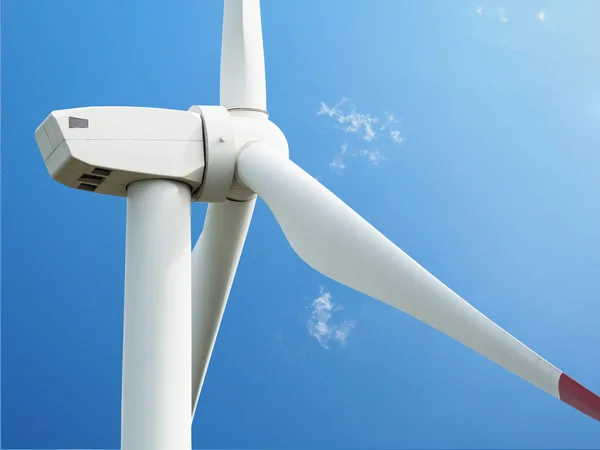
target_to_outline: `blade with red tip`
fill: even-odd
[[[243,147],[238,157],[237,174],[242,183],[259,195],[273,212],[292,248],[307,264],[328,277],[356,290],[388,304],[424,322],[589,416],[600,421],[600,399],[577,383],[473,307],[416,262],[326,188],[275,149],[258,141]]]
[[[577,409],[587,415],[599,421],[600,421],[600,397],[595,394],[574,380],[564,373],[562,373],[559,378],[558,385],[559,396],[560,400]]]

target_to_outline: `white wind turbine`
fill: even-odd
[[[310,266],[330,278],[414,316],[587,415],[600,421],[600,398],[576,382],[505,331],[439,281],[306,172],[289,160],[287,138],[267,116],[264,59],[259,0],[225,0],[221,57],[220,106],[192,106],[189,111],[131,107],[87,107],[52,112],[36,130],[36,139],[50,175],[65,186],[108,195],[127,197],[121,445],[124,450],[189,450],[191,446],[191,423],[258,195],[262,197],[277,219],[293,250]],[[209,202],[203,232],[191,253],[190,202]]]

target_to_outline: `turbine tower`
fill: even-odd
[[[134,107],[85,107],[52,112],[36,130],[36,140],[51,178],[69,187],[100,194],[127,197],[126,257],[125,270],[121,448],[125,450],[191,450],[191,423],[258,195],[264,200],[276,218],[292,249],[311,267],[334,280],[392,306],[430,325],[560,400],[600,421],[600,398],[560,371],[478,311],[407,255],[336,196],[289,159],[286,137],[267,115],[265,72],[259,0],[225,0],[223,26],[220,83],[220,106],[193,106],[187,111]],[[190,210],[192,202],[209,202],[204,227],[192,253],[191,246]]]

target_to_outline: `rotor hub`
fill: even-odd
[[[195,105],[188,110],[199,114],[202,120],[204,136],[203,147],[205,164],[204,177],[200,188],[195,195],[194,201],[201,202],[218,202],[227,199],[233,201],[250,201],[257,195],[241,183],[235,172],[235,166],[238,154],[242,147],[253,141],[262,141],[279,150],[285,157],[289,157],[289,149],[287,141],[282,131],[269,119],[266,111],[254,108],[236,107],[227,108],[223,106],[199,106]]]

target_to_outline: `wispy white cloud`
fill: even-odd
[[[376,166],[377,165],[382,161],[386,159],[377,148],[372,150],[368,149],[364,149],[359,151],[359,155],[360,154],[366,157],[370,163]]]
[[[368,114],[359,113],[355,107],[350,106],[349,110],[347,112],[342,106],[349,103],[348,98],[343,98],[338,103],[332,106],[328,106],[325,102],[321,102],[318,115],[326,115],[336,119],[340,124],[344,124],[344,131],[354,133],[361,133],[363,139],[369,142],[373,140],[376,134],[373,128],[374,124],[378,122],[379,119]]]
[[[347,340],[351,331],[355,325],[355,321],[345,321],[335,328],[333,338],[343,346],[345,346]]]
[[[375,137],[375,133],[373,130],[372,125],[371,123],[367,123],[366,125],[365,123],[365,134],[362,138],[368,142],[371,142]]]
[[[553,29],[553,27],[549,21],[545,10],[541,10],[536,13],[536,19],[543,24],[544,27],[548,29]]]
[[[319,293],[319,296],[312,301],[310,306],[311,312],[307,325],[308,333],[315,338],[324,349],[329,349],[330,342],[337,342],[339,345],[344,346],[352,330],[356,325],[356,321],[347,320],[337,324],[332,323],[331,319],[334,313],[343,309],[341,305],[333,303],[331,293],[325,291],[321,285]]]
[[[342,145],[339,152],[329,164],[332,169],[337,170],[342,170],[346,167],[345,158],[345,154],[346,156],[348,146],[347,145],[347,141],[345,141]]]
[[[487,41],[514,51],[530,51],[545,45],[546,33],[555,30],[554,24],[549,19],[546,9],[530,10],[529,11],[520,9],[509,11],[499,3],[485,8],[479,7],[475,11],[481,19],[488,24],[489,28],[477,28],[477,34],[482,37]],[[494,27],[493,22],[500,25]],[[508,25],[509,17],[511,22]]]
[[[536,16],[537,20],[542,21],[540,22],[545,22],[546,20],[546,15],[544,10],[542,10],[538,12],[537,11]]]
[[[499,7],[491,11],[493,16],[498,20],[503,23],[504,23],[508,22],[508,18],[506,10],[504,7]],[[487,16],[488,15],[482,6],[478,6],[474,10],[476,14],[483,16]]]
[[[378,117],[368,113],[359,112],[349,99],[345,97],[332,106],[328,105],[324,102],[320,102],[320,108],[316,114],[329,117],[335,120],[343,132],[356,135],[363,143],[358,145],[364,149],[352,152],[351,157],[364,156],[372,165],[378,165],[381,161],[386,159],[379,148],[364,148],[364,143],[371,143],[378,139],[387,137],[394,144],[401,144],[404,139],[401,133],[398,120],[393,114],[385,113],[383,120]],[[345,169],[348,155],[348,139],[346,139],[329,165],[332,170],[340,171]]]
[[[400,143],[402,142],[404,138],[401,135],[399,130],[391,130],[390,133],[390,135],[393,141],[399,144]]]
[[[399,129],[399,121],[393,114],[385,113],[385,122],[380,126],[380,131],[389,131],[389,136],[393,142],[397,144],[401,144],[404,140]]]
[[[495,8],[492,8],[491,11],[485,10],[483,6],[477,6],[474,11],[479,15],[485,16],[489,16],[494,17],[501,22],[504,23],[508,22],[508,17],[507,10],[503,7],[500,6]],[[545,26],[549,26],[546,11],[542,9],[537,12],[535,17],[537,21],[542,22]]]
[[[318,111],[318,115],[326,115],[330,117],[337,117],[341,114],[339,108],[342,105],[347,102],[347,98],[342,98],[337,104],[331,107],[329,107],[323,102],[320,103],[320,110]]]

